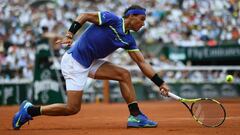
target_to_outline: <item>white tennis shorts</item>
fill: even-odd
[[[63,75],[66,82],[66,89],[69,90],[78,91],[82,91],[86,83],[88,76],[90,76],[94,78],[96,72],[100,66],[106,62],[107,61],[101,60],[95,60],[89,68],[86,68],[79,63],[73,58],[71,54],[65,53],[62,58],[61,63],[61,70]]]

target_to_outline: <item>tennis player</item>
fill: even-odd
[[[84,85],[85,85],[87,78],[114,80],[119,81],[122,95],[128,105],[130,115],[128,118],[127,127],[141,128],[142,127],[157,127],[157,123],[151,120],[139,109],[134,88],[131,80],[131,76],[129,71],[117,65],[111,64],[113,63],[100,59],[107,56],[119,48],[122,48],[126,50],[131,58],[135,61],[143,73],[145,75],[149,78],[158,86],[160,91],[165,95],[167,95],[169,90],[168,86],[164,82],[153,70],[149,63],[145,62],[143,55],[138,48],[134,39],[130,32],[130,30],[137,32],[144,24],[146,17],[146,10],[138,5],[133,5],[125,10],[123,17],[119,17],[112,13],[107,11],[91,13],[81,13],[72,24],[64,39],[57,42],[63,44],[71,45],[71,47],[63,56],[61,63],[61,70],[66,82],[67,95],[68,99],[66,104],[55,104],[43,106],[35,106],[26,100],[20,105],[20,109],[15,115],[12,122],[14,129],[20,129],[21,126],[36,116],[42,115],[55,116],[64,116],[76,114],[80,111]],[[72,44],[74,35],[86,22],[93,23],[87,29],[77,40],[74,44]]]

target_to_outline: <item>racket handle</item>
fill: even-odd
[[[168,92],[168,96],[176,100],[180,100],[182,98],[170,92]]]

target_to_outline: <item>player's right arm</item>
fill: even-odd
[[[89,22],[98,25],[110,25],[114,26],[118,22],[120,18],[119,18],[114,14],[110,12],[106,11],[104,11],[102,12],[84,13],[80,14],[75,20],[72,24],[66,35],[66,37],[59,43],[64,44],[71,45],[74,34],[78,31],[85,22]]]
[[[66,36],[67,37],[73,38],[73,36],[81,27],[85,22],[88,22],[93,23],[98,25],[99,23],[99,17],[98,12],[93,12],[95,13],[81,13],[75,20],[67,33]]]
[[[100,24],[99,21],[100,23],[99,17],[100,19],[99,14],[99,12],[95,12],[91,13],[81,13],[75,20],[72,24],[67,33],[66,34],[65,38],[63,40],[59,40],[55,43],[60,44],[71,45],[73,41],[73,37],[74,35],[81,27],[85,22],[90,22],[98,25]]]

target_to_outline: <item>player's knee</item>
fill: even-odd
[[[123,81],[128,81],[131,77],[131,75],[129,71],[127,70],[123,70],[121,73],[121,77]]]
[[[66,115],[72,115],[76,114],[80,111],[80,107],[67,107],[67,111]]]

